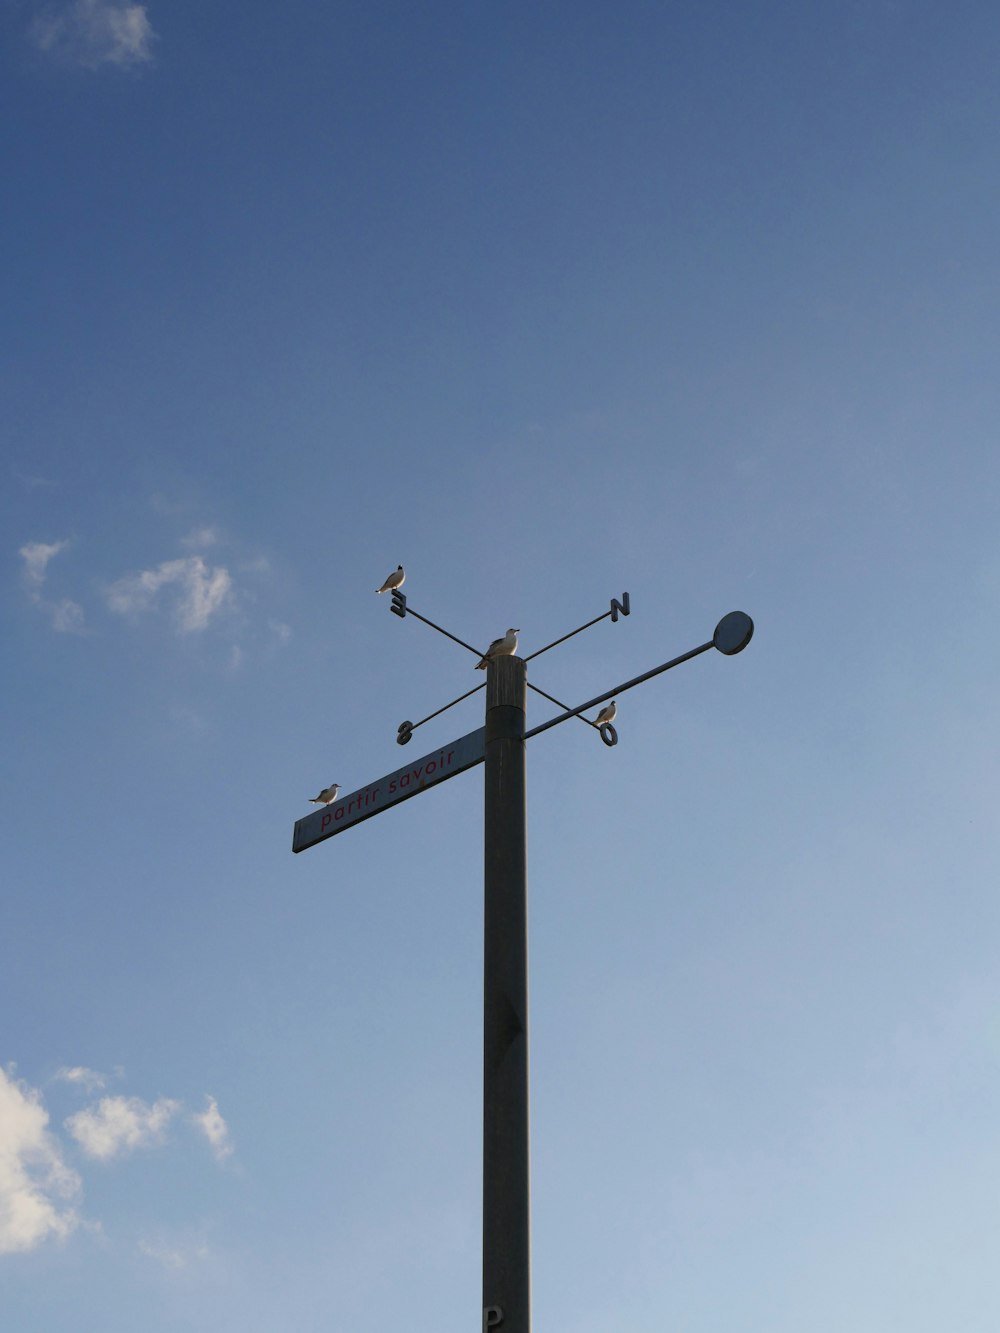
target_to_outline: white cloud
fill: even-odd
[[[231,579],[227,570],[221,567],[208,571],[198,556],[195,566],[185,575],[185,592],[179,608],[181,629],[185,632],[204,628],[213,614],[222,606],[231,589]]]
[[[78,1225],[78,1217],[68,1203],[80,1192],[80,1178],[64,1162],[57,1142],[46,1128],[49,1118],[38,1093],[0,1068],[0,1254],[29,1251],[51,1236],[65,1237]]]
[[[124,68],[144,63],[152,59],[152,46],[155,36],[144,5],[121,3],[114,0],[74,0],[71,4],[37,19],[31,29],[31,36],[39,49],[67,62],[93,69],[109,64]]]
[[[193,1113],[191,1119],[206,1137],[217,1160],[222,1162],[232,1154],[233,1146],[230,1137],[229,1127],[219,1111],[216,1099],[206,1093],[206,1109],[200,1113]]]
[[[19,553],[25,562],[24,579],[28,587],[36,596],[45,580],[49,562],[69,545],[68,539],[53,543],[29,542],[20,548]]]
[[[140,1147],[154,1146],[162,1141],[167,1125],[180,1108],[180,1102],[162,1097],[151,1105],[136,1097],[113,1096],[104,1098],[94,1107],[77,1112],[65,1121],[66,1128],[88,1156],[105,1161],[131,1152]]]
[[[224,605],[232,590],[232,580],[228,570],[221,566],[210,569],[199,554],[181,559],[166,561],[154,568],[120,578],[107,589],[107,600],[109,608],[119,614],[132,615],[151,609],[163,588],[172,587],[176,590],[175,614],[180,632],[184,633],[204,629],[213,615]]]
[[[86,1093],[92,1093],[105,1087],[107,1080],[105,1076],[97,1072],[81,1066],[61,1067],[54,1076],[57,1080],[75,1085],[82,1088]]]

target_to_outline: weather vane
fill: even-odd
[[[483,1271],[482,1329],[516,1333],[530,1332],[530,1274],[528,1131],[527,863],[526,856],[525,741],[573,717],[596,729],[607,746],[617,745],[617,696],[712,648],[730,657],[745,649],[753,634],[753,622],[744,612],[732,611],[719,621],[710,640],[571,709],[527,680],[526,663],[601,621],[630,615],[629,593],[611,599],[609,610],[523,658],[517,655],[519,629],[511,628],[482,652],[411,608],[401,590],[406,575],[400,564],[375,592],[390,592],[392,613],[402,619],[410,614],[473,654],[487,679],[417,722],[404,721],[397,729],[397,744],[408,745],[414,731],[481,689],[486,691],[485,725],[341,799],[339,784],[332,783],[311,800],[324,807],[295,822],[292,851],[300,852],[479,763],[485,763],[484,932]],[[563,711],[529,731],[525,727],[526,689],[537,693]],[[605,705],[593,721],[583,714],[601,703]]]
[[[378,591],[391,591],[392,612],[401,618],[410,614],[478,657],[477,669],[486,669],[490,661],[517,654],[519,629],[510,627],[505,635],[493,641],[484,654],[408,606],[406,596],[399,590],[406,579],[403,566],[399,565]],[[613,597],[608,611],[524,658],[528,662],[603,620],[609,618],[616,623],[620,615],[628,616],[630,612],[629,594],[624,592],[621,601]],[[617,714],[616,704],[613,700],[593,721],[582,716],[582,710],[571,710],[589,725],[598,730],[605,743],[610,746],[617,744],[617,734],[612,724]],[[416,723],[405,721],[398,727],[396,740],[401,745],[408,743],[416,729],[485,687],[484,681]],[[567,706],[527,681],[527,687],[565,711]]]

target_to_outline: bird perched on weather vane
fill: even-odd
[[[611,703],[604,707],[599,714],[594,724],[599,727],[605,723],[610,724],[615,720],[617,714],[616,703],[613,699]]]
[[[381,587],[375,590],[379,594],[386,591],[392,591],[401,587],[405,580],[405,574],[403,566],[400,564],[385,580]]]
[[[335,801],[340,788],[339,784],[333,783],[321,790],[316,797],[310,798],[310,802],[325,805],[330,805]]]
[[[514,655],[517,650],[519,629],[509,628],[505,636],[493,641],[486,652],[477,664],[476,669],[486,669],[488,662],[496,658],[506,655]]]

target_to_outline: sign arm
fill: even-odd
[[[565,712],[525,733],[526,740],[572,717],[580,714],[588,709],[628,690],[714,647],[714,641],[710,641],[685,653],[590,700],[576,708]]]

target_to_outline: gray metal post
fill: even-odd
[[[489,663],[487,671],[485,786],[485,877],[483,1236],[483,1331],[500,1328],[503,1333],[530,1333],[529,1141],[528,1096],[526,832],[525,777],[525,715],[526,669],[523,659],[507,655]]]

